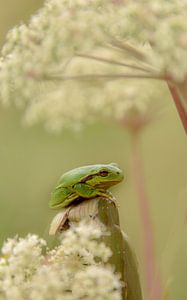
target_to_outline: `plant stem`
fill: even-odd
[[[65,230],[69,227],[72,222],[74,224],[84,219],[90,219],[91,223],[94,219],[94,221],[104,224],[106,228],[107,234],[102,236],[101,241],[112,250],[112,254],[108,262],[115,268],[116,273],[120,274],[123,285],[122,290],[122,300],[142,300],[142,295],[140,282],[138,268],[135,257],[134,252],[125,233],[121,230],[120,225],[119,218],[118,209],[114,200],[109,198],[103,197],[97,197],[91,199],[82,201],[81,203],[64,208],[56,215],[52,221],[50,228],[50,234],[56,234]]]
[[[168,82],[168,85],[169,89],[174,101],[178,112],[183,125],[184,129],[187,135],[187,113],[184,107],[181,99],[176,87]]]
[[[98,199],[98,218],[106,227],[108,234],[102,238],[103,242],[111,249],[113,254],[109,262],[110,264],[114,266],[117,273],[121,274],[121,279],[124,284],[122,291],[122,300],[142,300],[142,295],[137,264],[136,263],[134,252],[129,242],[127,237],[120,228],[119,217],[118,210],[115,204],[109,200],[103,199],[100,196]]]
[[[163,295],[162,288],[161,279],[156,265],[155,252],[154,240],[153,233],[153,226],[151,218],[151,215],[149,207],[149,201],[146,190],[144,174],[143,165],[142,159],[140,151],[140,131],[133,131],[132,136],[132,173],[134,184],[135,189],[139,202],[140,215],[143,228],[143,234],[144,254],[145,268],[146,286],[149,299],[154,300],[161,300]]]

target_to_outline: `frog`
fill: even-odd
[[[83,201],[85,199],[89,199],[98,197],[111,198],[111,193],[107,190],[111,187],[121,182],[124,178],[123,172],[120,168],[116,163],[110,163],[108,164],[100,164],[88,165],[76,168],[69,171],[63,174],[60,178],[54,190],[52,191],[51,196],[49,203],[49,207],[52,209],[61,209],[73,204],[79,201]]]

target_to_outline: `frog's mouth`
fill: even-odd
[[[95,186],[97,188],[104,188],[102,189],[108,188],[119,183],[121,181],[112,181],[108,182],[104,182],[100,183]]]

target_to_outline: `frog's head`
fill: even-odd
[[[122,181],[124,177],[122,170],[119,167],[116,163],[113,163],[109,164],[97,165],[94,176],[90,176],[90,182],[88,179],[87,182],[88,183],[93,186],[106,189]]]

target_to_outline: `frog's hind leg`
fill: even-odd
[[[66,187],[64,187],[58,186],[54,191],[51,196],[51,198],[49,204],[50,208],[55,209],[63,208],[67,206],[72,202],[79,197],[75,192],[70,189]]]
[[[66,200],[65,198],[61,204],[62,205],[58,207],[62,208],[66,207],[71,204],[78,199],[79,199],[79,195],[76,194],[78,193],[71,193],[70,195],[66,197]]]

